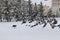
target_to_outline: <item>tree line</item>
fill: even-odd
[[[4,19],[6,22],[11,22],[12,18],[13,19],[16,21],[27,21],[28,20],[29,21],[38,20],[42,19],[45,15],[44,14],[43,4],[44,3],[40,2],[39,10],[38,8],[36,3],[35,2],[34,9],[33,11],[33,6],[31,5],[33,5],[31,1],[32,0],[28,0],[28,5],[27,10],[24,5],[24,4],[25,3],[21,4],[21,1],[18,0],[18,4],[17,2],[16,4],[10,3],[10,5],[8,1],[4,1],[5,4],[4,7],[0,8],[1,9],[0,12],[0,20],[2,23]],[[52,17],[52,10],[50,10],[46,16],[48,15],[48,17]]]

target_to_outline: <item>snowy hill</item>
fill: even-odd
[[[25,25],[29,23],[27,21],[27,23],[22,25],[21,22],[1,22],[0,25],[0,40],[60,40],[60,29],[57,27],[54,29],[51,28],[49,24],[44,28],[43,29],[42,25],[39,25],[35,27],[31,28],[28,26]],[[14,28],[11,26],[16,24],[17,26],[18,27]],[[60,21],[60,18],[57,18],[59,24]],[[31,25],[33,25],[35,23],[33,22]]]

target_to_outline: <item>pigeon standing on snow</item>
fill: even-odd
[[[57,24],[57,20],[55,18],[53,24]]]
[[[12,27],[16,28],[18,26],[16,25],[12,25]]]
[[[55,18],[51,21],[54,21],[50,24],[52,27],[53,30],[56,26],[57,27],[56,23],[57,25],[57,20]]]
[[[26,21],[23,21],[22,24],[26,23]]]

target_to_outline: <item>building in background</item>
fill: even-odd
[[[60,0],[52,0],[52,10],[53,14],[56,14],[54,15],[60,16]]]

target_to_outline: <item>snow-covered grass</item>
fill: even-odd
[[[54,29],[53,30],[49,24],[44,28],[43,29],[42,25],[39,25],[35,27],[31,28],[28,26],[25,25],[28,24],[29,25],[28,21],[26,24],[21,24],[21,22],[1,22],[0,25],[0,40],[60,40],[60,29],[57,27]],[[58,22],[59,25],[60,22],[60,18],[57,18]],[[12,27],[12,25],[17,25],[17,27],[15,28]],[[32,22],[34,23],[29,23],[32,25],[36,22]]]

